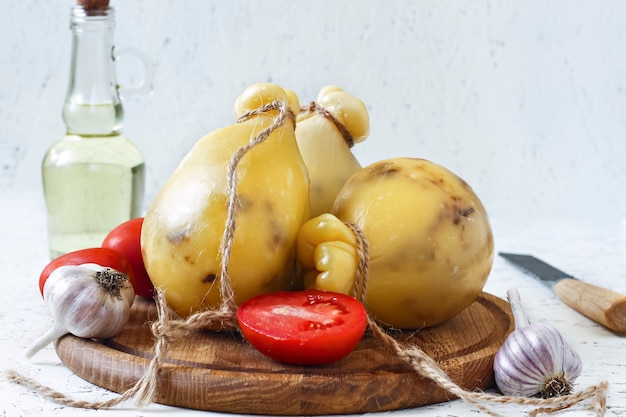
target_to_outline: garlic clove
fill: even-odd
[[[135,294],[129,279],[126,275],[113,269],[94,264],[84,264],[76,266],[62,266],[54,270],[47,279],[44,289],[44,299],[54,320],[54,326],[40,338],[27,348],[25,355],[29,358],[51,342],[68,333],[85,338],[97,338],[104,339],[112,337],[119,333],[128,321]]]
[[[511,333],[496,355],[494,366],[497,387],[505,394],[519,396],[532,396],[539,394],[546,396],[556,396],[571,392],[571,383],[580,375],[582,368],[582,363],[578,355],[563,339],[557,329],[541,323],[536,323]]]
[[[557,329],[544,323],[538,323],[528,324],[516,290],[510,290],[508,296],[518,328],[509,335],[497,353],[494,359],[494,371],[496,384],[500,391],[507,395],[528,397],[538,395],[545,397],[551,397],[569,394],[572,389],[572,384],[582,371],[582,362],[579,356],[566,342]]]

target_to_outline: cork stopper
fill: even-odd
[[[109,0],[77,0],[77,4],[83,8],[88,15],[95,15],[100,14],[105,11],[109,8]]]

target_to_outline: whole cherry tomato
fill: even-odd
[[[121,253],[109,248],[88,248],[67,253],[52,260],[41,272],[39,280],[39,287],[42,297],[45,283],[51,273],[60,266],[69,265],[79,265],[87,263],[92,263],[117,270],[126,274],[132,282],[134,279],[134,273],[131,264]]]
[[[103,247],[115,250],[122,254],[130,263],[133,269],[134,277],[131,281],[137,295],[149,298],[153,297],[154,287],[146,271],[141,251],[140,237],[144,218],[140,217],[122,223],[109,232],[102,244]]]
[[[362,304],[356,299],[348,295],[311,289],[303,291],[271,293],[254,297],[245,302],[238,308],[237,317],[242,332],[247,341],[264,355],[281,362],[303,365],[315,365],[331,363],[342,359],[354,350],[363,336],[367,326],[367,314]]]

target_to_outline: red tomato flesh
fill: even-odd
[[[134,276],[131,282],[137,296],[149,298],[153,297],[154,287],[146,271],[141,250],[140,237],[144,218],[139,217],[122,223],[110,231],[102,243],[102,247],[113,249],[122,254],[130,263],[133,269]]]
[[[294,292],[280,292],[257,296],[243,303],[237,311],[238,322],[244,336],[249,343],[262,353],[275,360],[286,363],[304,365],[319,365],[335,362],[345,357],[355,349],[365,332],[367,325],[367,314],[362,304],[354,298],[343,294],[316,290],[306,290]]]
[[[104,267],[108,267],[119,271],[127,275],[131,281],[134,280],[133,269],[129,261],[121,253],[109,248],[88,248],[67,253],[52,260],[41,272],[39,280],[39,287],[42,297],[45,283],[51,273],[60,266],[69,265],[74,266],[89,263],[97,264]]]

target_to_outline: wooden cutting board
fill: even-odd
[[[278,363],[259,353],[236,334],[207,332],[193,332],[183,340],[178,340],[170,346],[167,365],[162,369],[156,402],[187,408],[243,414],[288,415],[320,415],[366,413],[410,408],[451,400],[452,396],[436,386],[432,381],[420,377],[393,353],[367,334],[355,351],[341,361],[326,366],[295,366]],[[417,344],[439,364],[456,383],[467,389],[483,389],[493,386],[493,358],[504,339],[515,327],[507,302],[484,292],[469,308],[440,326],[409,332],[389,332],[399,340]],[[155,319],[156,311],[152,301],[137,297],[133,306],[131,319],[121,334],[110,340],[98,341],[66,335],[55,343],[56,351],[64,364],[80,377],[96,385],[117,392],[122,392],[131,386],[143,375],[152,354],[153,341],[148,322]]]

